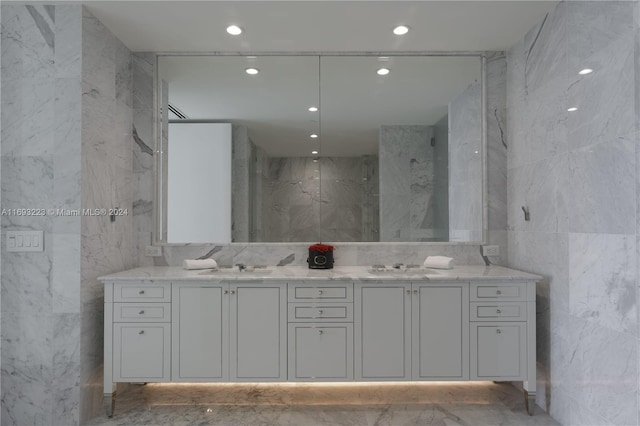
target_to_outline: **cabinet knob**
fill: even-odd
[[[145,291],[144,290],[140,290],[139,293],[141,295],[145,294]]]
[[[225,289],[224,294],[229,294],[229,292],[230,291],[226,290]]]
[[[318,295],[322,295],[323,294],[323,290],[318,290]]]
[[[497,309],[496,312],[497,314],[501,314],[501,310],[499,309]]]
[[[406,290],[407,295],[408,294],[411,294],[411,290]]]
[[[320,330],[318,331],[320,336],[321,335],[323,334],[323,330]]]
[[[501,290],[497,290],[496,293],[497,295],[501,295],[501,293],[502,295]]]
[[[142,331],[139,331],[139,335],[143,335],[144,334],[144,330],[140,330]]]
[[[235,290],[230,290],[232,291],[229,293],[234,294],[237,292]]]
[[[139,315],[143,315],[145,312],[146,311],[142,310],[139,312]]]
[[[501,334],[501,330],[499,329],[497,329],[496,332],[497,334]]]
[[[414,294],[418,294],[418,290],[416,289],[414,289],[413,292]]]
[[[319,315],[322,315],[323,314],[323,310],[321,309],[318,311]]]

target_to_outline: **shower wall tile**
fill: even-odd
[[[53,406],[52,379],[52,338],[53,334],[51,316],[45,313],[39,315],[30,313],[8,312],[3,309],[2,316],[2,394],[1,417],[3,425],[21,425],[26,424],[43,425],[50,424]]]
[[[44,5],[34,5],[18,7],[3,5],[2,10],[3,29],[2,34],[2,71],[3,91],[8,87],[7,83],[17,80],[30,79],[47,79],[55,76],[56,72],[54,58],[55,39],[51,38],[53,26],[53,20],[50,13]],[[40,26],[36,23],[35,15],[39,18]]]
[[[514,168],[509,170],[508,190],[508,222],[509,230],[520,231],[558,232],[562,226],[567,223],[567,203],[563,198],[567,185],[567,176],[569,172],[569,159],[567,154],[561,154],[537,162]],[[526,222],[522,206],[530,212],[530,220]],[[576,210],[571,214],[581,214]]]
[[[564,424],[638,424],[638,341],[637,190],[638,186],[637,119],[635,87],[638,51],[633,48],[639,25],[633,22],[638,2],[595,2],[571,1],[561,3],[508,52],[508,178],[509,266],[541,274],[545,277],[538,287],[538,356],[547,393],[545,398],[536,401]],[[529,206],[531,221],[524,221],[521,206]],[[584,68],[592,68],[595,72],[582,76],[577,73]]]
[[[72,425],[79,424],[80,406],[80,313],[62,313],[53,316],[52,348],[53,352],[52,367],[53,406],[51,424],[56,425]]]
[[[570,311],[572,315],[606,328],[636,336],[638,332],[636,296],[636,235],[580,234],[571,234],[569,243],[570,295]]]
[[[80,312],[80,295],[78,289],[78,283],[79,273],[81,266],[81,242],[78,233],[66,234],[54,233],[49,243],[52,247],[52,253],[50,278],[51,282],[52,312],[55,314],[68,314]]]
[[[502,256],[498,259],[492,259],[492,261],[502,265],[506,265],[507,249],[506,232],[508,224],[507,219],[507,168],[508,134],[506,115],[506,84],[507,66],[504,53],[502,52],[487,58],[487,163],[491,167],[487,167],[488,213],[488,224],[490,244],[499,244]],[[503,238],[499,237],[500,234],[504,234]]]
[[[636,197],[634,185],[628,184],[635,181],[636,166],[635,161],[635,146],[633,142],[618,139],[586,148],[572,151],[569,155],[569,181],[564,197],[568,214],[567,223],[562,229],[572,232],[586,232],[628,234],[635,233],[635,217]]]
[[[623,425],[636,424],[638,411],[637,388],[637,351],[638,347],[637,336],[632,336],[624,333],[614,332],[609,329],[578,318],[574,323],[576,327],[571,331],[580,338],[576,340],[572,352],[573,356],[570,361],[570,369],[575,377],[578,385],[573,390],[575,399],[579,404],[573,412],[583,407],[587,407],[611,423]]]

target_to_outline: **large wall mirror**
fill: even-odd
[[[173,243],[288,242],[477,242],[483,240],[483,115],[482,61],[480,56],[186,56],[158,56],[159,139],[157,216],[161,242]]]

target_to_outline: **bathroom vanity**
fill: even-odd
[[[276,267],[246,271],[229,269],[188,271],[175,267],[151,267],[135,269],[101,277],[104,284],[104,396],[107,415],[112,416],[117,382],[241,382],[327,381],[336,382],[365,381],[522,381],[529,415],[534,412],[536,377],[536,282],[542,277],[497,266],[464,266],[449,270],[416,269],[375,271],[364,267],[339,267],[332,270],[312,270],[302,267]]]

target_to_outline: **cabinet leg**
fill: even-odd
[[[535,403],[536,396],[535,392],[530,392],[526,390],[524,391],[525,405],[526,409],[529,415],[532,416],[534,415],[536,402]]]
[[[104,400],[105,412],[107,416],[108,417],[112,417],[115,407],[116,397],[116,393],[115,391],[111,393],[105,393],[104,396]]]

